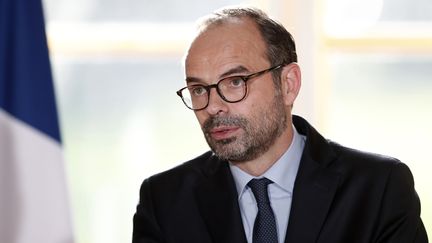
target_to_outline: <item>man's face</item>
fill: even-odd
[[[261,76],[257,77],[247,82],[248,93],[245,99],[237,103],[229,103],[223,100],[213,88],[210,93],[209,104],[204,110],[196,111],[195,113],[210,147],[218,157],[235,162],[244,162],[252,160],[269,150],[287,127],[287,110],[284,104],[281,92],[275,89],[271,72]],[[266,48],[258,29],[252,21],[243,19],[233,19],[232,22],[212,27],[195,39],[188,52],[185,63],[187,80],[194,80],[187,85],[200,84],[208,85],[217,83],[220,79],[231,76],[246,75],[269,68],[270,64],[265,53]]]

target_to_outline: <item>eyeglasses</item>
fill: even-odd
[[[178,96],[180,96],[184,104],[190,109],[196,111],[204,109],[208,106],[211,88],[216,88],[217,92],[222,99],[227,102],[232,103],[240,102],[246,97],[247,93],[247,81],[270,72],[278,69],[284,66],[284,63],[249,75],[243,76],[232,76],[221,79],[216,84],[208,85],[196,84],[187,86],[181,89],[176,92]]]

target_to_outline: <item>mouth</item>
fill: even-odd
[[[241,128],[237,126],[220,126],[222,127],[218,127],[211,129],[209,133],[211,137],[215,140],[220,140],[227,139],[235,135],[235,133]]]

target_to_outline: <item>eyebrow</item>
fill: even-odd
[[[220,76],[219,78],[223,78],[229,76],[233,74],[243,73],[249,71],[246,67],[239,65],[239,66],[232,68],[227,71]]]
[[[193,82],[200,83],[204,82],[200,79],[195,77],[186,77],[186,83],[191,83]]]
[[[235,74],[237,74],[246,72],[250,71],[245,67],[240,65],[230,69],[219,76],[219,79],[221,79],[228,76]],[[202,79],[194,77],[186,77],[186,83],[197,82],[201,82],[202,84],[203,80]]]

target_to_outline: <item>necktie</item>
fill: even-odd
[[[253,243],[278,243],[278,239],[275,219],[274,214],[271,207],[267,188],[268,184],[274,183],[272,181],[266,178],[259,179],[253,179],[249,181],[248,185],[251,189],[257,202],[258,212],[255,221],[253,231]]]

